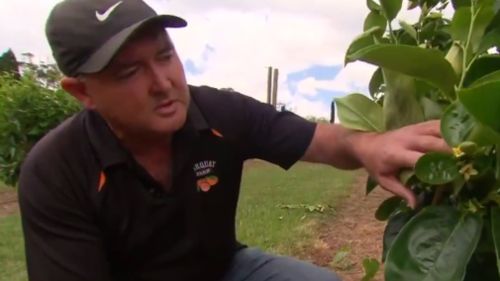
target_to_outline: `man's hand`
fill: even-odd
[[[318,124],[311,144],[302,159],[304,161],[325,163],[344,169],[352,169],[364,166],[373,178],[386,190],[405,199],[412,208],[416,208],[416,199],[414,194],[399,181],[398,177],[401,170],[407,168],[414,168],[417,161],[426,152],[433,151],[452,152],[440,135],[440,122],[436,120],[412,125],[384,133],[371,133],[351,131],[337,125]]]
[[[361,163],[375,180],[385,189],[405,199],[411,208],[416,208],[416,199],[414,194],[410,190],[400,183],[399,178],[400,171],[405,168],[414,168],[417,161],[421,156],[427,152],[432,151],[451,152],[451,150],[444,140],[441,138],[439,121],[431,121],[409,126],[396,130],[381,134],[369,134],[351,135],[354,152]]]

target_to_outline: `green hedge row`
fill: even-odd
[[[36,77],[27,73],[20,79],[16,79],[9,75],[0,75],[0,180],[14,187],[17,183],[21,164],[26,155],[33,145],[50,130],[55,127],[65,119],[70,116],[79,111],[81,107],[75,99],[60,89],[50,89],[43,87]]]

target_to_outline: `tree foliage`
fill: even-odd
[[[500,120],[497,115],[500,104],[500,56],[498,52],[500,44],[500,0],[407,0],[407,9],[420,9],[420,18],[414,23],[399,21],[399,29],[394,29],[396,19],[403,6],[403,0],[366,0],[370,13],[365,21],[364,32],[353,41],[346,54],[346,63],[361,61],[378,66],[369,84],[371,100],[355,94],[337,100],[339,119],[344,126],[361,131],[385,131],[427,120],[441,119],[441,135],[453,149],[454,154],[427,153],[418,161],[414,170],[404,171],[400,177],[402,182],[411,188],[419,200],[419,208],[411,211],[401,199],[391,198],[382,203],[376,213],[377,219],[388,220],[384,239],[385,281],[410,280],[446,281],[469,280],[499,281],[500,277],[498,265],[500,261],[500,150]],[[452,18],[446,18],[443,12],[449,4],[453,6],[454,12]],[[377,185],[371,179],[367,185],[367,194]]]
[[[41,84],[35,73],[26,70],[24,74],[20,79],[15,79],[12,75],[6,74],[0,75],[0,180],[13,186],[17,184],[21,164],[31,147],[49,131],[69,116],[80,110],[80,105],[69,95],[58,88],[56,89],[47,88]]]
[[[20,78],[19,69],[19,64],[14,53],[10,48],[6,52],[1,55],[0,56],[0,74],[9,74],[15,78],[18,79]]]

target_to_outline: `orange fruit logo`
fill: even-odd
[[[205,177],[197,181],[197,185],[198,189],[204,192],[208,192],[212,187],[218,183],[218,177],[213,175],[211,175],[206,177]]]

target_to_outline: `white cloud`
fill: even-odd
[[[329,81],[318,81],[312,76],[298,82],[300,95],[289,93],[286,83],[287,74],[306,69],[313,65],[343,65],[344,53],[352,39],[361,32],[364,19],[368,11],[364,0],[351,1],[339,0],[272,0],[266,1],[244,0],[145,0],[160,13],[177,14],[190,22],[187,28],[169,30],[183,62],[190,59],[202,73],[195,75],[188,74],[188,82],[197,85],[205,84],[217,87],[229,87],[263,101],[266,99],[267,79],[267,67],[272,66],[280,70],[279,99],[297,107],[296,112],[308,115],[325,115],[329,110],[329,105],[318,102],[310,102],[307,98],[318,94],[317,89],[322,89],[345,92],[366,90],[373,68],[369,65],[357,63],[350,65],[339,73],[336,78]],[[29,51],[34,53],[46,61],[51,55],[44,36],[44,23],[52,6],[60,0],[0,0],[0,51],[10,47],[14,48],[17,54]],[[400,16],[410,22],[419,15],[405,12]],[[207,52],[207,46],[214,50]]]
[[[328,90],[344,92],[348,93],[349,92],[360,91],[362,92],[367,90],[369,82],[371,78],[373,73],[377,68],[372,65],[360,62],[355,62],[348,65],[340,71],[340,73],[333,80],[324,82],[317,86],[320,88]]]
[[[0,39],[0,52],[4,51],[9,48],[13,48],[17,55],[26,52],[31,52],[36,54],[39,59],[46,61],[53,61],[50,50],[45,38],[45,22],[51,9],[59,0],[4,0],[0,0]]]
[[[293,94],[288,90],[287,85],[287,81],[280,81],[280,86],[281,90],[279,95],[278,102],[286,105],[287,109],[292,111],[300,115],[305,117],[310,116],[321,117],[329,119],[330,117],[330,104],[319,101],[311,101],[308,96],[304,95],[300,93]]]
[[[297,92],[302,95],[314,97],[318,94],[318,87],[321,81],[319,81],[312,77],[309,77],[299,82],[297,88]]]

